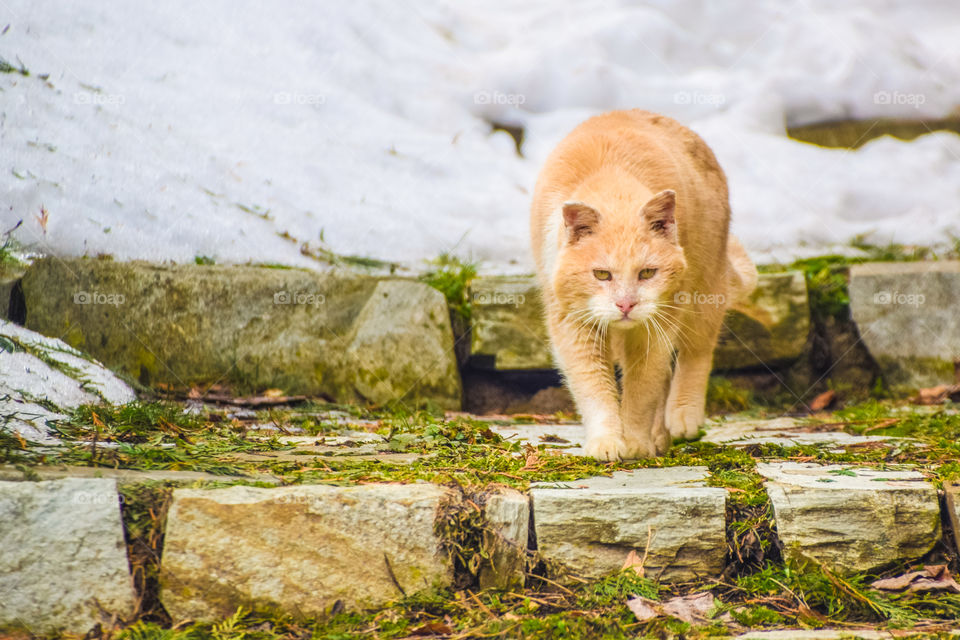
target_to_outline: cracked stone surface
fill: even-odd
[[[484,510],[485,519],[489,528],[484,537],[484,545],[490,557],[490,562],[482,567],[479,575],[480,587],[508,590],[523,587],[525,579],[526,551],[528,543],[530,512],[530,500],[528,496],[515,490],[503,488],[488,497]]]
[[[704,481],[708,475],[706,467],[670,467],[614,473],[612,477],[597,477],[565,483],[536,483],[530,491],[533,508],[533,519],[539,552],[550,563],[563,568],[554,572],[559,576],[566,572],[587,578],[598,578],[620,569],[631,550],[647,555],[645,567],[648,576],[659,576],[666,580],[680,580],[720,574],[725,551],[725,519],[726,489],[706,487]]]
[[[102,619],[97,603],[107,613],[129,618],[134,608],[134,592],[129,570],[120,514],[120,502],[115,479],[68,478],[59,480],[34,482],[0,482],[0,582],[0,626],[22,626],[35,633],[54,633],[60,630],[83,635]]]
[[[722,420],[708,420],[702,441],[738,447],[760,444],[774,444],[784,446],[813,445],[834,445],[838,447],[879,443],[883,443],[893,447],[898,443],[907,441],[906,439],[883,436],[849,434],[843,431],[837,426],[831,431],[818,431],[815,424],[789,417],[761,419],[735,417]]]
[[[936,487],[916,470],[891,471],[807,463],[781,462],[758,464],[757,471],[768,480],[766,487],[773,506],[778,534],[788,557],[817,561],[844,573],[872,570],[895,561],[919,558],[931,549],[940,536],[940,512]]]
[[[161,600],[174,619],[210,620],[231,615],[238,606],[270,605],[303,615],[319,614],[339,600],[349,608],[373,606],[413,593],[451,584],[453,566],[442,551],[434,525],[445,489],[431,484],[380,484],[345,487],[316,485],[283,487],[270,489],[242,486],[211,490],[175,489],[167,525],[163,556]]]

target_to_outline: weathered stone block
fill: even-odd
[[[471,284],[472,320],[470,361],[473,366],[502,370],[523,370],[550,369],[554,367],[549,340],[543,317],[543,308],[538,285],[534,277],[527,276],[513,277],[487,277],[475,279]]]
[[[23,278],[28,327],[49,335],[63,336],[65,341],[143,383],[202,384],[225,380],[259,388],[277,387],[291,393],[326,396],[342,402],[431,401],[442,408],[459,409],[461,394],[446,303],[442,295],[425,284],[397,279],[382,279],[338,270],[326,272],[246,266],[159,265],[86,259],[36,261]]]
[[[451,584],[452,564],[442,549],[434,525],[445,490],[430,484],[382,485],[349,487],[299,486],[266,489],[241,486],[211,490],[177,489],[174,493],[166,530],[161,573],[163,603],[174,619],[210,620],[232,614],[238,606],[279,608],[305,616],[319,614],[339,600],[350,609],[377,605],[402,596]]]
[[[725,517],[726,489],[703,486],[708,471],[703,467],[673,467],[654,469],[639,469],[632,472],[617,472],[611,477],[598,477],[558,484],[537,484],[531,490],[534,525],[539,553],[558,574],[570,573],[586,578],[598,578],[621,569],[630,550],[647,556],[645,569],[648,576],[658,576],[667,580],[682,580],[702,576],[718,575],[722,569],[725,550]]]
[[[805,277],[799,270],[790,272],[761,274],[756,288],[748,300],[737,304],[727,312],[714,355],[714,369],[730,370],[754,367],[763,365],[778,366],[788,364],[800,357],[803,353],[810,328],[810,314]]]
[[[487,529],[484,538],[484,546],[489,556],[489,562],[483,565],[479,575],[480,587],[484,589],[491,588],[505,590],[523,587],[525,580],[526,558],[529,530],[530,504],[528,496],[517,491],[509,489],[502,489],[488,497],[484,510]]]
[[[786,555],[799,560],[812,559],[844,573],[874,570],[892,562],[921,557],[931,549],[940,536],[940,513],[936,488],[917,471],[882,471],[859,468],[849,469],[839,465],[788,463],[759,463],[757,471],[769,480],[765,485],[773,506],[778,533]]]
[[[134,591],[129,571],[120,513],[120,502],[115,479],[69,479],[35,482],[0,482],[0,626],[22,627],[34,633],[52,634],[61,631],[83,635],[99,622],[107,623],[111,614],[129,619],[134,609]]]
[[[894,387],[917,388],[953,383],[960,364],[960,261],[873,263],[851,266],[849,287],[851,312],[866,346],[877,362],[886,382]]]

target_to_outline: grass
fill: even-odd
[[[422,281],[443,293],[452,311],[466,321],[470,320],[472,310],[468,287],[473,278],[477,276],[477,265],[469,262],[464,262],[455,256],[444,253],[429,262],[430,268],[421,278]]]

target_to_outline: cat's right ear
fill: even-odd
[[[570,244],[574,244],[584,237],[591,234],[594,230],[599,221],[599,213],[591,207],[581,202],[571,201],[563,204],[563,216],[568,240]]]

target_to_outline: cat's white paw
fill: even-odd
[[[657,456],[665,454],[670,448],[672,444],[672,438],[665,425],[661,424],[658,428],[655,427],[653,435],[654,455]]]
[[[588,438],[584,447],[586,455],[593,457],[599,460],[610,461],[614,461],[628,458],[630,452],[628,447],[623,438],[617,435],[606,434],[599,436]]]
[[[648,438],[632,438],[628,436],[625,439],[627,450],[626,459],[637,459],[653,457],[657,455],[656,445]]]
[[[703,410],[696,407],[681,405],[668,409],[666,416],[666,425],[670,435],[674,438],[680,438],[691,439],[695,438],[704,419],[704,415]]]

